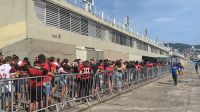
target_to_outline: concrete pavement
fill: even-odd
[[[95,106],[94,106],[87,110],[84,111],[87,112],[200,112],[200,80],[197,74],[191,72],[190,70],[194,70],[190,68],[186,70],[184,75],[181,80],[182,81],[178,83],[178,86],[174,86],[172,79],[170,75],[164,78],[151,83],[141,87],[137,89],[135,89],[125,94],[123,94],[112,99]]]

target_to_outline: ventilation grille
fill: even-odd
[[[75,14],[71,14],[71,31],[80,33],[81,29],[81,16]]]
[[[81,20],[81,34],[88,36],[88,22],[87,18],[82,17]]]
[[[58,27],[59,27],[59,11],[58,7],[55,7],[57,6],[47,2],[46,5],[46,24],[51,26]]]
[[[68,10],[61,8],[60,11],[60,28],[65,30],[70,31],[70,12]]]
[[[68,31],[79,33],[86,36],[91,36],[95,38],[98,38],[103,40],[105,36],[105,27],[102,25],[92,21],[93,20],[89,20],[89,19],[82,16],[74,13],[64,8],[58,6],[52,3],[44,1],[45,0],[35,0],[35,11],[36,15],[41,22],[49,26],[51,26]]]
[[[44,1],[42,0],[35,0],[35,10],[37,18],[43,23],[45,23],[45,9],[46,5]]]

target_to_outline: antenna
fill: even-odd
[[[127,28],[130,24],[129,20],[129,16],[128,15],[125,19],[124,24]]]
[[[144,36],[147,37],[148,35],[148,31],[146,27]]]
[[[83,3],[85,3],[85,10],[89,12],[92,10],[92,6],[94,6],[94,0],[82,0]]]
[[[156,36],[156,42],[158,42],[158,36]]]

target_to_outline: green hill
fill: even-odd
[[[196,50],[197,49],[200,49],[200,45],[195,45]]]

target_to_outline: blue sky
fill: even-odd
[[[99,8],[100,8],[106,13],[122,21],[123,21],[126,16],[130,16],[130,23],[136,28],[140,30],[140,32],[144,32],[144,29],[147,28],[148,32],[152,39],[155,39],[157,35],[159,41],[162,42],[174,42],[172,43],[178,42],[190,44],[200,44],[200,0],[95,0],[95,5]]]

